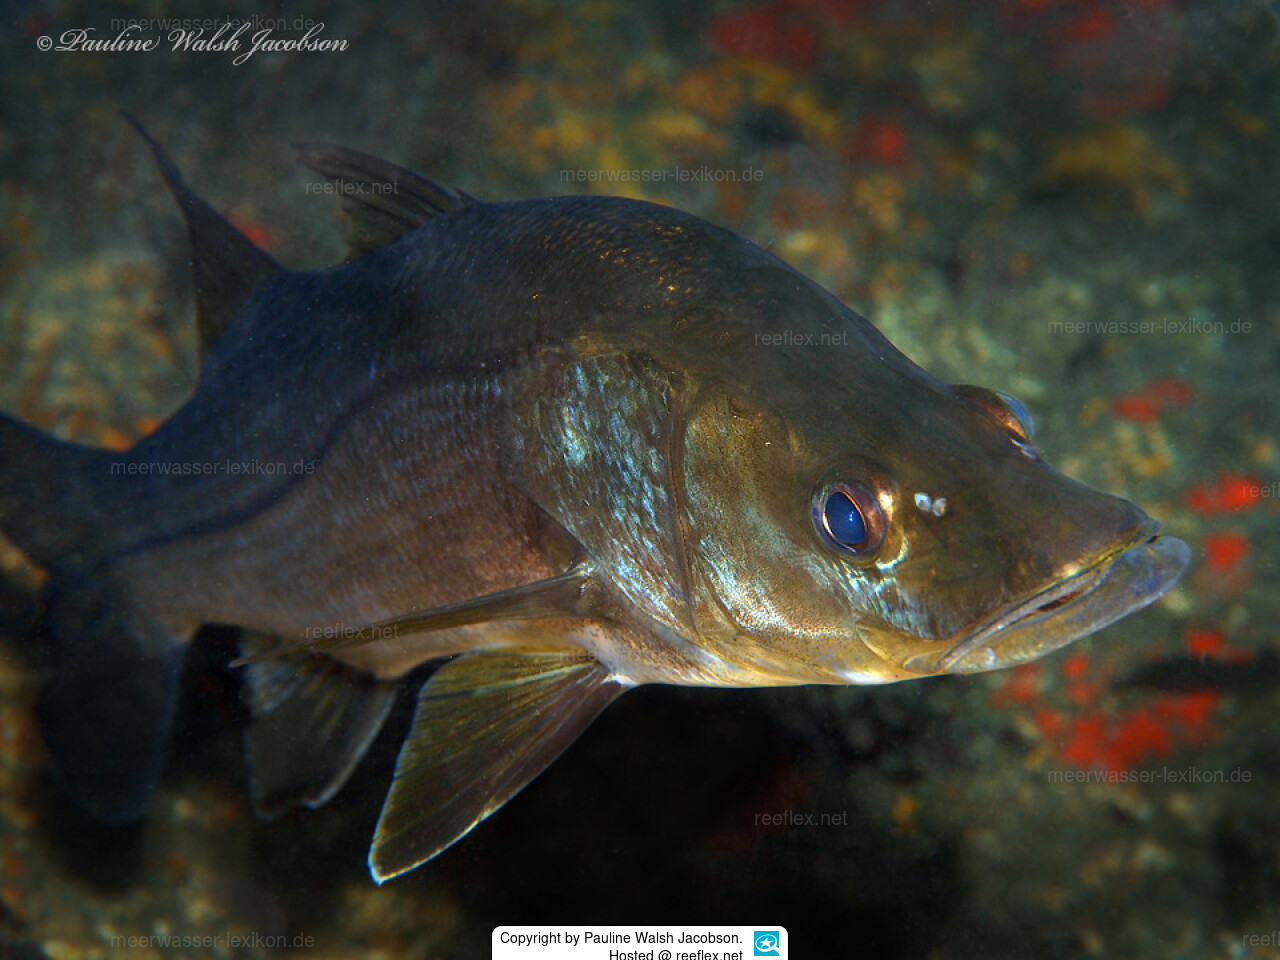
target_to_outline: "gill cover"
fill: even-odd
[[[860,565],[823,544],[814,528],[811,514],[817,468],[801,451],[783,420],[763,405],[714,383],[703,387],[690,410],[680,448],[682,520],[686,530],[687,560],[697,584],[695,610],[699,634],[705,643],[719,643],[718,654],[758,672],[756,683],[843,682],[843,668],[836,663],[860,646],[849,637],[859,597],[880,575],[873,564]]]

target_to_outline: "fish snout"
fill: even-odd
[[[1041,550],[1024,556],[1005,584],[1005,601],[956,632],[940,648],[913,658],[903,665],[918,673],[972,673],[1005,668],[1037,659],[1154,602],[1175,585],[1190,562],[1190,550],[1183,541],[1158,535],[1160,524],[1131,502],[1069,481],[1039,518]]]
[[[1003,668],[1038,659],[1155,602],[1175,585],[1190,563],[1191,552],[1186,543],[1175,538],[1154,536],[1155,522],[1142,529],[1152,531],[1152,535],[1101,562],[1062,579],[1025,600],[1010,605],[968,631],[937,661],[938,672],[957,673],[980,672]]]

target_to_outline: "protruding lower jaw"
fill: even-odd
[[[1124,551],[1103,564],[1085,570],[1028,599],[1000,611],[966,631],[945,651],[921,655],[903,664],[907,669],[921,673],[972,673],[1004,668],[1037,659],[1154,602],[1176,584],[1191,560],[1190,548],[1182,541],[1171,537],[1154,537]]]

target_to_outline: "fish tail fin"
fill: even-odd
[[[101,540],[110,512],[96,491],[107,485],[114,471],[113,464],[124,459],[117,453],[66,442],[9,416],[0,413],[0,530],[34,561],[44,567],[73,563],[92,553]]]
[[[60,779],[91,815],[106,822],[124,823],[141,818],[160,775],[169,742],[183,656],[194,627],[179,630],[146,614],[132,601],[129,590],[116,584],[110,568],[54,571],[46,589],[47,612],[46,623],[53,673],[40,695],[38,713],[42,733]]]
[[[158,776],[168,737],[183,648],[194,627],[181,631],[140,610],[110,564],[102,562],[113,540],[117,465],[125,459],[117,453],[68,443],[0,413],[0,531],[50,574],[44,591],[46,629],[54,675],[41,693],[39,711],[42,730],[57,771],[92,814],[103,820],[122,822],[140,817]]]

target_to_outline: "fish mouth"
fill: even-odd
[[[1191,551],[1185,542],[1174,538],[1154,536],[1154,523],[1139,542],[1107,557],[1025,599],[1006,606],[954,636],[943,654],[933,653],[912,659],[904,667],[931,673],[971,673],[998,669],[1037,659],[1154,602],[1174,586],[1190,563]]]

